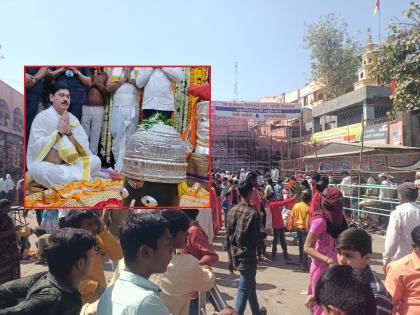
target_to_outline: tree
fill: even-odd
[[[420,4],[411,2],[409,9],[405,13],[402,21],[398,21],[393,23],[389,26],[390,32],[383,44],[379,46],[374,58],[371,74],[381,82],[389,82],[393,81],[395,90],[392,96],[394,106],[393,113],[400,111],[405,111],[410,112],[420,109]]]
[[[361,62],[361,45],[347,33],[347,25],[344,20],[338,21],[337,17],[333,14],[329,14],[323,18],[316,24],[306,25],[304,40],[305,47],[311,51],[311,58],[312,80],[317,81],[323,85],[323,94],[326,99],[331,99],[353,90],[353,84],[357,79],[357,70]]]

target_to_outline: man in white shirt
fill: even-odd
[[[139,90],[136,85],[136,79],[141,69],[137,68],[123,67],[117,67],[112,69],[111,80],[108,80],[107,87],[108,92],[112,93],[111,130],[111,134],[113,139],[112,146],[112,151],[115,161],[114,170],[118,172],[122,172],[123,160],[126,150],[126,145],[129,137],[136,131],[139,120]]]
[[[416,204],[416,201],[418,197],[418,191],[413,182],[406,182],[398,186],[397,185],[398,198],[401,204],[397,206],[395,210],[391,212],[385,239],[385,247],[383,255],[383,264],[385,268],[391,261],[396,260],[409,254],[412,252],[410,233],[416,226],[420,225],[420,205]]]
[[[121,272],[118,280],[112,285],[106,289],[100,299],[97,314],[100,315],[150,314],[157,315],[170,315],[169,310],[160,297],[160,288],[148,279],[154,273],[164,273],[171,259],[172,255],[173,242],[169,231],[169,222],[159,214],[145,213],[140,213],[131,215],[125,225],[121,228],[120,235],[120,241],[123,249],[125,265],[125,270]]]
[[[144,93],[142,106],[143,116],[144,119],[149,118],[157,112],[161,113],[166,118],[170,118],[175,109],[174,102],[174,93],[172,87],[173,82],[178,83],[182,81],[183,77],[182,68],[170,67],[154,67],[152,68],[142,68],[136,80],[136,84],[138,88],[144,88]]]
[[[70,105],[70,87],[64,83],[59,82],[53,84],[51,88],[49,97],[52,105],[49,108],[42,111],[36,116],[32,124],[28,144],[26,161],[28,170],[27,175],[27,182],[33,181],[47,188],[51,185],[62,185],[76,181],[89,181],[99,172],[101,165],[101,160],[90,152],[88,138],[78,119],[72,114],[67,111]]]
[[[352,200],[353,196],[353,187],[350,186],[354,183],[352,183],[352,178],[347,171],[343,171],[343,178],[340,185],[340,189],[343,195],[343,199],[345,211],[349,214],[353,212],[350,209],[354,208]]]
[[[389,202],[393,198],[394,190],[390,187],[392,187],[391,182],[388,177],[390,176],[388,174],[388,176],[383,173],[382,173],[380,174],[379,175],[379,180],[381,183],[381,185],[389,187],[390,188],[381,188],[379,192],[379,200],[383,201],[387,201]]]

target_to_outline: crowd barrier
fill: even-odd
[[[354,219],[358,220],[363,219],[371,215],[382,217],[389,217],[391,213],[400,203],[397,197],[396,185],[394,184],[388,186],[377,184],[354,184],[350,185],[340,184],[331,184],[329,185],[337,188],[343,192],[344,202],[344,210],[352,213]],[[420,205],[420,200],[416,202]]]

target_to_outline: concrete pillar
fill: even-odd
[[[367,100],[365,99],[363,103],[363,119],[364,127],[368,126],[367,125],[368,120],[373,120],[375,117],[374,105],[372,104],[368,104]]]

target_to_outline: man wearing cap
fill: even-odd
[[[412,249],[410,235],[411,231],[420,224],[420,205],[416,204],[416,201],[418,197],[418,191],[413,182],[405,182],[398,186],[397,185],[398,198],[401,204],[396,207],[395,211],[391,212],[385,239],[385,247],[383,255],[383,264],[385,268],[391,261],[394,261],[411,253]]]

